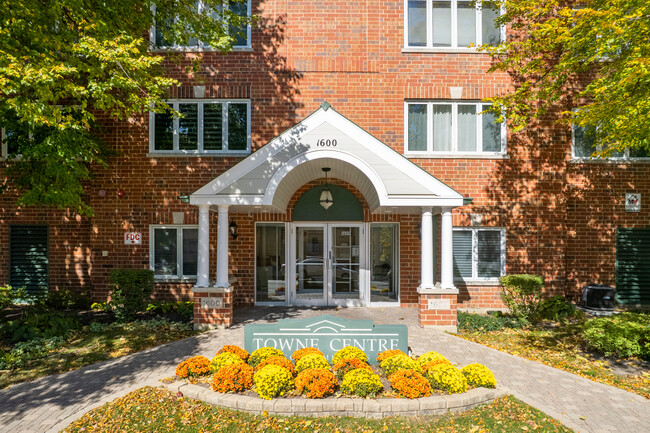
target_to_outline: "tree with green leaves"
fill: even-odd
[[[528,126],[535,120],[558,111],[562,121],[579,126],[590,132],[598,146],[597,156],[605,156],[628,148],[633,151],[650,149],[650,3],[646,0],[581,0],[577,1],[541,0],[497,0],[506,12],[500,19],[502,25],[508,25],[509,37],[506,41],[495,47],[482,48],[492,55],[494,62],[490,71],[505,71],[513,77],[514,90],[490,99],[495,111],[505,113],[509,123],[516,132]]]
[[[241,28],[249,23],[249,18],[240,12],[246,0],[151,0],[139,2],[119,0],[104,1],[86,0],[7,0],[1,2],[0,27],[0,121],[5,133],[5,144],[10,154],[0,179],[4,178],[0,191],[18,193],[18,206],[45,205],[93,214],[84,197],[84,187],[91,178],[93,165],[106,166],[110,154],[108,147],[99,138],[98,115],[122,120],[152,109],[158,111],[168,109],[164,101],[179,81],[165,76],[163,65],[165,49],[159,50],[148,37],[152,28],[156,28],[157,39],[170,46],[173,41],[198,40],[223,53],[231,50]]]

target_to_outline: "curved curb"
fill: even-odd
[[[424,397],[415,399],[386,398],[380,399],[341,398],[315,399],[297,398],[266,400],[260,398],[242,395],[217,393],[206,387],[184,383],[163,384],[168,389],[174,393],[181,392],[184,396],[228,409],[243,411],[259,415],[265,412],[271,415],[286,416],[348,416],[372,418],[380,418],[392,416],[440,415],[450,412],[460,412],[468,410],[478,405],[488,403],[499,397],[508,394],[502,389],[476,388],[462,394]]]

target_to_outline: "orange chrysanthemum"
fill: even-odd
[[[413,370],[398,370],[389,377],[389,380],[393,389],[400,397],[413,398],[425,397],[431,395],[431,386],[427,379],[419,373]]]
[[[346,373],[352,370],[361,368],[372,372],[371,367],[365,362],[361,360],[353,358],[345,358],[333,366],[333,370],[337,377],[342,380]]]
[[[218,372],[214,374],[211,388],[215,391],[224,393],[233,392],[241,392],[251,388],[253,383],[253,368],[244,363],[225,365]]]
[[[179,364],[176,369],[176,376],[183,378],[192,377],[196,377],[210,373],[210,360],[203,356],[195,356],[184,361]]]
[[[311,369],[307,369],[298,374],[295,381],[296,389],[301,393],[305,394],[309,398],[321,398],[333,394],[336,389],[338,382],[334,374],[327,369],[323,368],[313,368]]]
[[[403,351],[399,350],[387,350],[378,354],[376,360],[380,363],[384,360],[398,354],[401,354],[406,355]]]
[[[244,361],[246,362],[249,356],[249,353],[245,350],[235,345],[224,345],[217,353],[217,355],[223,352],[229,352],[234,354],[238,356]]]
[[[290,371],[292,375],[295,375],[295,367],[293,363],[285,357],[281,356],[273,356],[268,358],[260,363],[256,368],[256,370],[260,370],[264,367],[268,365],[276,365],[285,368]]]

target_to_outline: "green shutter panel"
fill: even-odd
[[[617,233],[617,254],[616,277],[616,294],[617,302],[624,305],[650,305],[650,229],[628,229],[618,228]]]
[[[48,226],[24,226],[12,225],[10,228],[10,269],[9,284],[14,287],[25,287],[30,295],[43,291],[47,291],[48,285],[48,271],[49,267],[48,252]]]

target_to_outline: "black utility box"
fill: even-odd
[[[615,301],[615,289],[609,286],[596,284],[594,285],[588,285],[583,288],[582,299],[583,306],[586,308],[596,310],[613,310]]]

